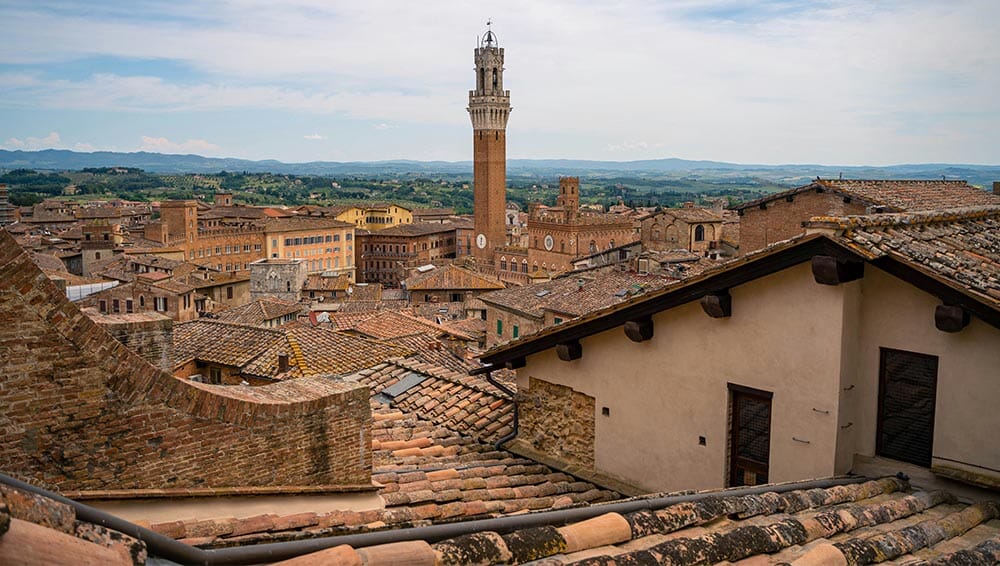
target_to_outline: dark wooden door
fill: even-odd
[[[731,404],[730,451],[730,467],[729,480],[730,486],[753,485],[768,483],[770,435],[772,393],[730,384]]]
[[[880,358],[880,376],[877,439],[876,451],[878,455],[927,467],[931,465],[937,380],[938,358],[934,356],[886,348],[882,348]]]

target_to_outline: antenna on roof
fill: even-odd
[[[839,174],[839,180],[843,180],[843,174],[841,171]]]
[[[946,174],[945,176],[943,173],[942,178],[943,181],[946,180]]]

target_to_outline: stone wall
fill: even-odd
[[[30,482],[61,490],[156,489],[201,487],[369,485],[371,474],[371,416],[367,387],[320,377],[304,378],[262,387],[222,387],[176,380],[118,342],[65,298],[7,233],[0,231],[0,408],[0,462],[5,472]]]
[[[565,463],[590,469],[594,469],[595,399],[568,387],[529,377],[529,388],[525,391],[519,391],[519,439],[525,442],[533,449]]]
[[[866,205],[856,200],[846,203],[844,195],[827,192],[818,193],[811,190],[790,196],[791,202],[786,199],[777,199],[766,203],[766,208],[753,207],[745,209],[740,219],[740,253],[745,254],[803,233],[802,223],[814,216],[825,215],[842,216],[847,215],[866,214]]]

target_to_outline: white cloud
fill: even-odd
[[[311,134],[303,136],[303,139],[310,140],[324,140],[328,137],[317,133],[313,133],[315,134]]]
[[[397,128],[396,124],[383,123],[385,122],[372,125],[375,130],[383,131]]]
[[[6,142],[4,148],[14,150],[18,149],[25,150],[36,150],[61,147],[61,138],[58,132],[52,132],[44,137],[27,137],[22,139],[14,137],[9,138]]]
[[[993,0],[867,2],[860,0],[763,3],[746,0],[624,0],[614,3],[513,0],[484,13],[481,6],[463,1],[338,3],[325,0],[242,0],[198,5],[180,0],[129,7],[146,17],[100,17],[112,7],[46,9],[43,3],[1,8],[7,42],[18,49],[0,51],[0,64],[45,65],[100,57],[171,62],[172,74],[136,76],[98,72],[85,79],[57,80],[52,73],[21,72],[0,77],[0,107],[146,112],[167,112],[254,109],[344,116],[382,125],[421,123],[450,128],[468,125],[465,96],[472,80],[472,46],[487,16],[492,16],[506,54],[505,87],[511,90],[514,111],[510,123],[511,156],[599,157],[613,151],[621,159],[662,155],[763,162],[810,161],[860,163],[959,159],[995,162],[995,132],[1000,130],[1000,56],[992,23],[1000,19],[1000,3]],[[634,141],[608,144],[608,140],[658,140],[643,147]]]
[[[74,150],[80,152],[93,152],[98,150],[90,143],[76,143],[73,147]]]
[[[203,139],[189,139],[183,142],[175,142],[163,137],[158,137],[142,136],[141,150],[151,152],[177,154],[185,154],[190,153],[204,155],[216,154],[220,147]]]

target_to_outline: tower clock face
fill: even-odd
[[[553,249],[554,245],[554,240],[552,236],[553,235],[546,235],[544,239],[544,245],[545,249],[550,251]]]
[[[476,236],[476,244],[479,249],[484,249],[487,244],[487,240],[484,234],[481,233]]]

